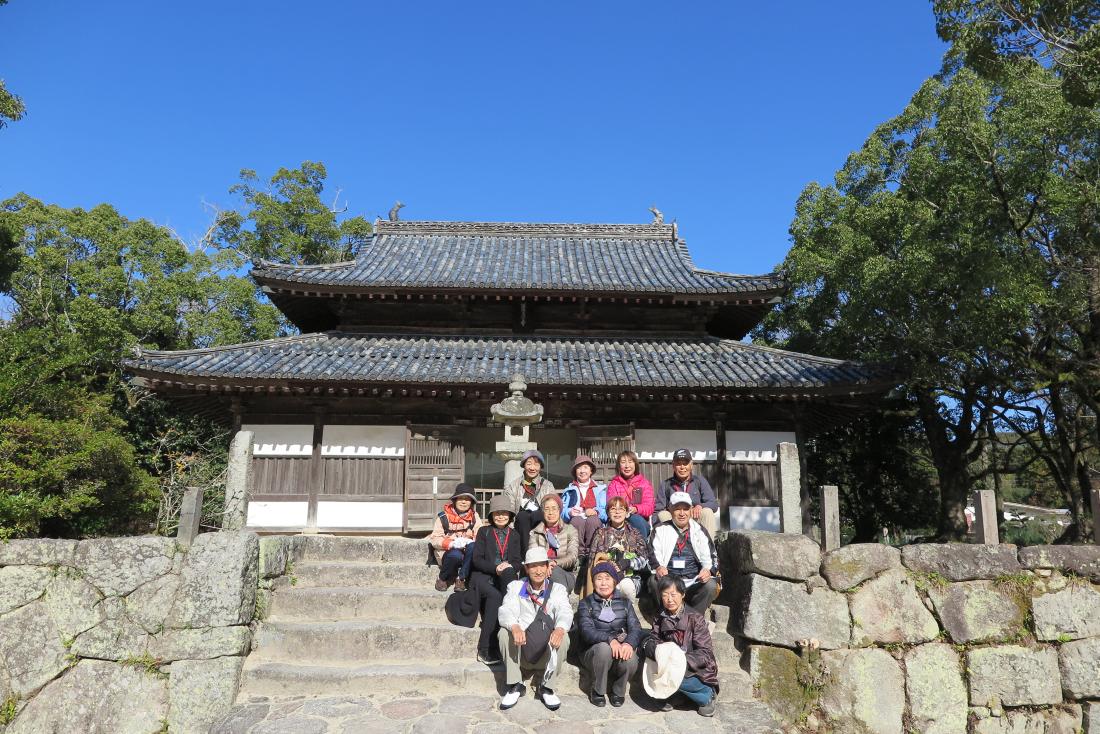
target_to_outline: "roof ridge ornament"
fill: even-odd
[[[654,205],[649,208],[649,212],[653,213],[654,217],[652,224],[656,224],[659,225],[664,223],[664,217],[663,212],[656,207],[656,205]]]
[[[405,206],[399,199],[388,213],[388,220],[391,222],[395,222],[399,221],[399,210]]]

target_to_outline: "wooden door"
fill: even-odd
[[[597,465],[595,477],[597,481],[605,484],[613,478],[616,472],[615,464],[618,456],[622,451],[635,449],[633,425],[623,425],[621,426],[589,426],[577,429],[578,445],[578,454],[588,454]]]
[[[460,429],[450,426],[410,426],[407,431],[405,458],[405,532],[430,531],[437,515],[453,491],[456,485],[464,480],[464,448]]]

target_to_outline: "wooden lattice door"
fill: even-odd
[[[460,430],[450,426],[410,426],[407,432],[405,459],[405,524],[403,529],[407,532],[430,531],[436,516],[450,496],[456,484],[464,480],[464,448]]]
[[[615,464],[618,456],[622,451],[635,449],[633,425],[621,426],[590,426],[578,429],[578,455],[586,453],[597,464],[596,480],[606,484],[615,475],[616,469]]]

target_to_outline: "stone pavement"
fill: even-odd
[[[622,708],[594,708],[583,695],[562,695],[562,707],[551,713],[528,691],[515,707],[505,712],[497,709],[498,697],[482,695],[449,695],[441,697],[392,697],[384,694],[302,697],[298,699],[254,697],[235,705],[229,714],[211,729],[211,734],[458,734],[463,731],[472,734],[628,734],[768,734],[781,732],[765,704],[753,701],[719,701],[715,718],[705,718],[685,706],[663,714],[643,693],[632,693]]]

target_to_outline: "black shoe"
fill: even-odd
[[[673,710],[674,708],[673,704],[667,699],[662,705],[660,709],[661,712],[668,712]]]
[[[540,698],[547,709],[551,711],[555,711],[561,707],[561,700],[557,696],[552,689],[543,686],[540,690]]]
[[[617,708],[623,706],[625,702],[625,697],[614,696],[613,694],[608,696],[609,701],[611,706]]]
[[[590,701],[594,706],[599,707],[604,707],[606,704],[606,700],[604,695],[598,694],[594,691],[590,691],[588,696]]]
[[[512,708],[525,693],[525,686],[521,683],[508,687],[501,699],[499,706],[500,710],[506,710]]]
[[[477,656],[477,661],[483,664],[491,666],[501,664],[502,660],[500,656],[490,651],[478,651]]]

